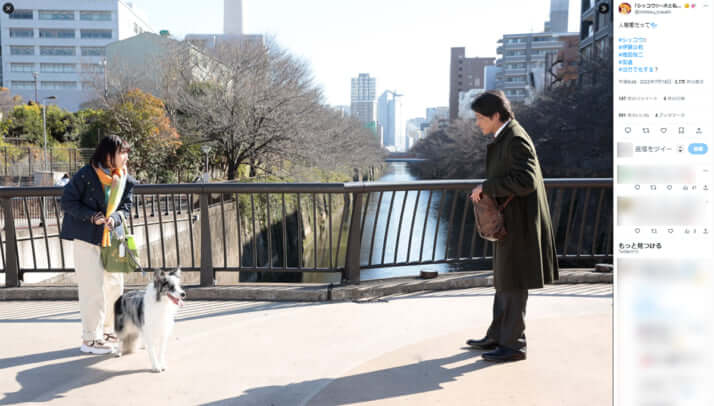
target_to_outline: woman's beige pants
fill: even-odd
[[[102,264],[100,254],[100,247],[80,240],[74,239],[74,261],[78,284],[80,312],[83,332],[83,340],[89,341],[102,339],[104,333],[114,333],[114,303],[123,292],[123,274],[106,272]]]

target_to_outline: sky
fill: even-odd
[[[377,98],[386,89],[401,93],[405,119],[424,117],[426,107],[448,106],[450,47],[466,47],[466,57],[496,57],[497,40],[505,34],[541,32],[545,21],[549,19],[550,0],[444,0],[438,1],[413,0],[243,0],[243,30],[245,34],[263,34],[273,38],[278,45],[305,61],[311,69],[316,85],[322,88],[326,103],[333,105],[350,105],[350,79],[363,72],[377,78]],[[155,31],[166,29],[179,40],[189,33],[223,33],[223,0],[129,0],[138,8],[145,12]],[[569,0],[569,31],[578,31],[581,0]]]

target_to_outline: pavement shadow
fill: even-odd
[[[176,322],[181,322],[207,318],[241,314],[246,313],[294,308],[322,306],[330,303],[328,302],[257,302],[248,306],[226,309],[216,309],[211,302],[206,302],[199,304],[191,304],[192,308],[184,312],[179,312],[176,318]]]
[[[64,394],[77,388],[89,386],[102,382],[117,376],[125,375],[142,372],[150,372],[150,369],[121,371],[106,371],[92,366],[106,359],[112,355],[102,356],[87,355],[77,356],[77,349],[71,352],[79,358],[70,361],[40,366],[22,371],[17,374],[16,379],[21,386],[20,390],[5,394],[0,401],[0,405],[10,405],[28,402],[45,402],[64,397]],[[50,353],[38,354],[37,360],[41,360],[43,356],[49,360]],[[65,352],[69,350],[56,351],[62,357],[69,357]]]
[[[57,360],[65,358],[74,357],[78,355],[78,347],[35,354],[31,354],[14,357],[0,359],[0,369],[10,368],[16,366],[32,364],[42,362]]]
[[[495,291],[487,292],[442,293],[444,291],[422,291],[405,294],[393,295],[385,296],[378,298],[385,302],[392,301],[423,299],[433,299],[473,297],[494,297]],[[536,290],[529,290],[529,297],[534,297],[538,296],[547,297],[572,297],[595,298],[613,298],[613,292],[600,293],[602,292],[570,292],[566,291],[562,292],[544,292]]]
[[[325,405],[342,405],[386,399],[443,389],[441,384],[452,381],[467,373],[479,370],[496,364],[479,359],[457,367],[449,367],[449,364],[465,361],[477,356],[481,353],[462,348],[463,352],[443,358],[416,362],[412,364],[333,379],[320,379],[279,386],[268,386],[246,390],[241,396],[225,399],[203,404],[203,406],[215,406],[236,405],[240,406],[282,404],[281,400],[290,401],[294,404],[302,404],[314,406]]]

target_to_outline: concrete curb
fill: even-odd
[[[405,294],[423,291],[435,291],[465,289],[479,287],[493,287],[493,276],[491,271],[480,271],[478,272],[463,272],[442,274],[433,279],[405,278],[393,278],[369,281],[354,285],[336,286],[325,284],[242,284],[238,286],[198,287],[186,287],[188,300],[242,300],[265,301],[308,302],[367,300],[398,294]],[[0,301],[43,300],[77,300],[77,288],[62,286],[28,286],[19,288],[0,288]],[[559,280],[554,284],[613,283],[613,273],[601,273],[588,270],[561,270]],[[137,286],[128,289],[141,288]]]

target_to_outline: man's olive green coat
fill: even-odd
[[[511,120],[496,138],[487,148],[487,178],[483,185],[483,193],[497,198],[499,204],[504,203],[508,196],[514,196],[503,211],[505,225],[507,232],[506,238],[495,243],[494,264],[494,282],[497,290],[542,288],[545,283],[549,283],[558,278],[558,267],[555,241],[544,182],[540,166],[532,140],[516,120]]]

